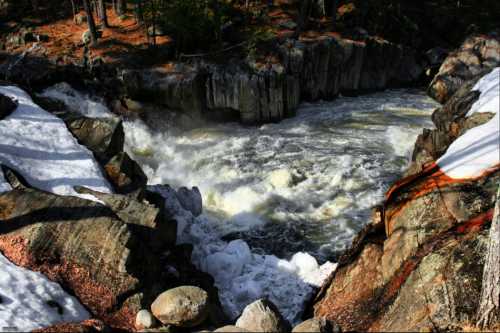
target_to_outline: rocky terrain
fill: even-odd
[[[387,193],[384,203],[374,210],[374,217],[340,260],[338,268],[314,298],[304,321],[292,328],[272,302],[262,298],[247,306],[236,321],[230,321],[223,311],[212,276],[197,269],[191,262],[192,245],[179,245],[175,204],[197,217],[204,210],[198,188],[147,187],[148,180],[140,166],[124,151],[124,131],[121,119],[92,118],[70,111],[64,103],[33,94],[42,88],[63,81],[102,95],[120,117],[141,117],[151,126],[172,116],[181,126],[190,127],[203,120],[237,120],[248,125],[278,121],[293,115],[300,102],[334,98],[340,94],[351,95],[415,83],[423,74],[425,66],[434,64],[430,53],[426,64],[413,50],[370,35],[355,41],[328,33],[313,37],[283,38],[276,45],[276,62],[235,61],[225,65],[205,61],[183,62],[146,68],[109,66],[97,60],[86,66],[50,61],[31,52],[0,58],[0,138],[0,251],[13,264],[40,273],[80,301],[84,321],[69,323],[62,317],[38,331],[167,331],[266,332],[404,331],[477,329],[485,291],[483,273],[491,255],[493,218],[499,209],[500,164],[477,159],[476,147],[457,147],[475,129],[489,131],[498,119],[498,109],[478,110],[483,106],[498,105],[498,83],[483,91],[485,76],[494,83],[500,63],[500,41],[497,34],[469,36],[459,50],[447,56],[427,92],[444,105],[433,113],[434,130],[424,130],[416,142],[412,160],[404,178],[395,183]],[[453,173],[465,155],[483,167],[458,176]],[[500,330],[498,307],[483,329]],[[478,143],[488,156],[497,152],[494,139]],[[62,313],[70,311],[51,298],[46,305]],[[75,160],[89,170],[78,170]],[[44,122],[52,131],[39,130]]]
[[[467,39],[462,47],[446,59],[429,89],[430,93],[446,103],[432,115],[437,129],[424,131],[415,144],[413,160],[406,177],[397,182],[387,193],[385,203],[375,211],[373,220],[357,238],[349,252],[343,257],[337,270],[315,299],[313,309],[315,318],[326,318],[337,323],[344,330],[398,331],[445,330],[457,330],[474,329],[475,321],[481,317],[480,302],[484,285],[483,272],[488,252],[488,244],[493,241],[490,231],[495,208],[500,199],[497,194],[500,174],[498,155],[498,70],[500,51],[498,37],[479,36]],[[491,145],[497,161],[470,176],[450,177],[451,171],[445,167],[454,143],[467,136],[467,132],[489,123],[497,126]],[[477,84],[487,72],[492,80],[496,80],[496,85],[490,87],[491,97],[484,97]],[[498,307],[494,319],[485,329],[498,330]],[[488,99],[492,101],[486,111],[471,114],[471,109],[488,104]],[[473,148],[464,148],[457,159],[474,154]],[[468,51],[468,57],[477,57],[474,65],[461,60]]]

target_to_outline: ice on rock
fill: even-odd
[[[0,193],[9,191],[12,189],[9,183],[6,181],[2,170],[0,168]]]

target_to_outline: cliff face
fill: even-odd
[[[313,311],[315,317],[323,317],[336,322],[345,330],[398,331],[443,330],[460,330],[474,323],[477,317],[481,295],[483,270],[489,241],[488,234],[489,225],[492,219],[500,176],[500,161],[472,177],[452,178],[442,167],[447,160],[442,158],[454,142],[461,140],[470,131],[497,119],[496,110],[471,113],[471,109],[482,98],[480,105],[485,105],[484,92],[476,90],[480,76],[469,73],[465,75],[470,78],[432,117],[437,129],[424,131],[416,143],[412,163],[406,177],[397,182],[387,193],[383,206],[377,209],[374,220],[359,234],[352,247],[340,261],[338,269],[316,297]],[[465,148],[455,158],[472,157],[473,149]],[[498,107],[498,94],[489,100]],[[498,81],[497,70],[488,74]],[[489,92],[494,93],[499,83]],[[491,328],[498,327],[498,320]],[[492,134],[498,136],[498,129]]]
[[[238,64],[222,66],[212,65],[193,67],[181,66],[174,71],[157,68],[149,70],[126,70],[122,72],[121,79],[129,96],[136,99],[161,104],[171,109],[196,117],[211,119],[237,119],[246,124],[254,124],[280,120],[293,114],[301,100],[332,99],[342,92],[352,94],[383,89],[390,86],[410,84],[420,76],[422,70],[411,50],[379,39],[370,38],[363,42],[346,40],[326,36],[320,39],[308,40],[288,40],[282,43],[277,51],[281,59],[281,63],[263,66],[255,64]]]

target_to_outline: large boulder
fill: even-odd
[[[492,33],[487,35],[476,35],[468,37],[463,43],[459,49],[454,52],[450,53],[441,66],[439,71],[430,84],[428,90],[429,95],[441,103],[445,103],[465,82],[473,78],[481,75],[500,65],[500,36],[496,33]]]
[[[164,324],[168,324],[183,327],[193,327],[201,324],[208,317],[209,311],[209,300],[208,293],[202,289],[194,286],[182,286],[165,291],[159,295],[151,305],[151,311],[156,318]]]
[[[287,332],[290,330],[289,323],[284,319],[275,305],[271,302],[265,299],[260,299],[245,307],[242,314],[236,322],[236,326],[252,332]]]
[[[116,328],[134,329],[135,313],[140,310],[142,301],[153,297],[150,293],[153,285],[162,283],[159,260],[135,232],[133,227],[119,219],[111,209],[98,203],[75,197],[61,196],[18,186],[17,189],[0,194],[0,249],[7,258],[18,265],[41,273],[72,291],[79,300],[97,318]]]
[[[106,163],[113,156],[123,151],[125,137],[122,122],[116,119],[108,118],[92,118],[86,117],[77,113],[69,112],[56,112],[56,115],[62,119],[72,134],[78,139],[79,143],[85,146],[92,151],[98,160],[102,163]]]

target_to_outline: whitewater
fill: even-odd
[[[211,124],[187,132],[167,128],[155,132],[141,120],[125,120],[126,150],[141,165],[148,177],[151,189],[162,194],[178,220],[178,243],[189,242],[194,247],[192,260],[199,268],[213,275],[225,311],[233,318],[239,315],[245,306],[258,298],[267,297],[276,304],[285,317],[293,323],[299,322],[305,303],[335,267],[335,259],[350,243],[355,234],[370,220],[371,208],[382,201],[384,192],[401,175],[408,164],[416,137],[424,127],[433,127],[429,116],[438,105],[422,92],[410,90],[395,90],[358,97],[341,97],[334,101],[301,105],[295,117],[277,123],[248,128],[237,123]],[[59,84],[46,90],[43,95],[63,100],[69,108],[89,116],[112,117],[112,113],[97,99],[78,92],[65,84]],[[197,186],[203,197],[203,215],[196,217],[182,208],[169,188],[156,184],[169,184],[172,188]]]

